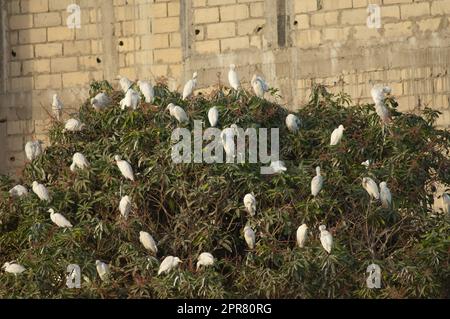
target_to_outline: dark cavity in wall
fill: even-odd
[[[287,18],[288,18],[286,14],[286,0],[277,0],[277,4],[276,2],[277,8],[277,37],[278,47],[285,47],[286,45],[286,30]]]

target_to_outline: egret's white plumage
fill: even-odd
[[[99,260],[96,260],[96,269],[99,276],[102,281],[107,281],[110,271],[108,264],[105,263]]]
[[[131,212],[132,204],[130,197],[127,195],[125,196],[123,196],[119,204],[119,210],[121,215],[126,219],[127,219],[130,212]]]
[[[291,133],[296,133],[299,129],[301,125],[301,121],[300,120],[297,116],[293,114],[289,114],[286,118],[285,122],[288,129]]]
[[[224,148],[227,157],[232,157],[232,158],[236,157],[236,155],[235,136],[238,136],[238,133],[235,127],[230,127],[223,129],[221,133],[221,142]]]
[[[27,188],[22,185],[17,185],[10,189],[9,192],[10,196],[15,198],[25,196],[29,193],[28,192]]]
[[[134,110],[136,110],[140,102],[141,98],[141,96],[135,90],[131,89],[129,89],[126,93],[124,98],[120,101],[120,106],[123,111],[126,108],[131,108]]]
[[[240,86],[240,82],[239,77],[236,71],[236,67],[235,64],[230,64],[230,69],[228,75],[229,84],[233,89],[238,90]]]
[[[63,104],[59,98],[57,94],[54,94],[52,100],[52,110],[53,114],[57,120],[60,120],[62,114]]]
[[[253,194],[246,194],[243,199],[244,205],[247,211],[250,215],[250,216],[254,216],[256,213],[256,199]]]
[[[204,252],[199,255],[198,260],[196,265],[196,269],[198,270],[200,266],[205,266],[203,267],[212,266],[214,263],[214,258],[212,254],[207,252]]]
[[[277,174],[285,172],[287,169],[283,161],[278,160],[276,161],[271,162],[270,167],[271,171],[273,174]]]
[[[193,92],[197,84],[197,76],[198,76],[197,72],[194,72],[193,75],[192,79],[189,80],[185,85],[183,91],[183,100],[184,100],[190,96]]]
[[[297,245],[301,248],[303,248],[306,240],[308,227],[307,226],[306,224],[302,224],[302,225],[298,227],[296,234]]]
[[[11,262],[5,262],[3,266],[1,267],[3,268],[5,272],[14,274],[15,275],[19,274],[25,271],[26,269],[21,265],[17,263]]]
[[[89,167],[89,163],[83,154],[79,152],[78,152],[74,154],[72,159],[72,163],[70,167],[71,172],[75,171],[76,168],[80,169],[84,169]]]
[[[122,160],[120,156],[118,155],[117,154],[114,158],[119,169],[122,175],[126,178],[132,181],[134,181],[134,175],[133,170],[131,166],[126,160]]]
[[[321,174],[321,170],[319,166],[317,166],[316,169],[316,175],[311,181],[311,193],[314,197],[318,195],[318,194],[321,190],[323,186],[323,177]]]
[[[47,189],[44,185],[37,182],[38,181],[33,181],[32,185],[32,189],[35,194],[37,195],[40,200],[45,201],[50,201],[50,197],[49,193]]]
[[[370,160],[367,160],[363,162],[360,164],[364,166],[367,168],[370,166],[371,162]]]
[[[178,264],[182,262],[178,257],[171,256],[167,256],[162,262],[160,265],[158,272],[158,276],[159,275],[163,273],[167,273],[178,266]]]
[[[377,114],[380,118],[383,123],[385,124],[390,122],[391,120],[390,113],[386,106],[385,101],[385,94],[390,94],[392,90],[389,86],[384,86],[376,85],[371,89],[371,93],[373,100],[375,104],[375,109]]]
[[[211,127],[215,127],[218,123],[219,117],[219,113],[217,107],[213,106],[215,107],[210,108],[208,112],[208,119],[210,123]]]
[[[127,77],[118,76],[117,79],[119,79],[119,83],[122,91],[125,93],[132,87],[133,83],[134,82],[130,81]]]
[[[111,103],[111,99],[109,97],[106,93],[98,93],[95,97],[91,99],[91,104],[93,108],[97,111],[103,110],[104,109]]]
[[[251,82],[252,87],[256,96],[260,97],[258,98],[263,98],[266,91],[267,92],[268,90],[268,86],[264,80],[264,79],[259,76],[255,75],[253,75]]]
[[[362,183],[363,187],[371,197],[377,200],[381,197],[380,196],[379,190],[377,185],[373,179],[369,177],[364,177]]]
[[[179,123],[185,123],[189,122],[188,116],[187,115],[183,108],[177,105],[175,105],[172,103],[171,103],[167,106],[166,110],[169,110],[170,115],[176,119]]]
[[[254,249],[255,245],[255,238],[256,238],[254,230],[249,226],[245,226],[244,229],[244,238],[246,242],[249,249]]]
[[[51,221],[59,227],[62,228],[72,228],[73,226],[63,215],[59,213],[55,213],[54,208],[53,210],[52,208],[47,211],[50,213],[50,217]]]
[[[391,207],[392,201],[392,197],[390,189],[387,187],[387,183],[385,182],[381,182],[379,186],[380,186],[380,198],[382,205],[382,207],[386,209]]]
[[[138,81],[137,83],[139,87],[140,91],[141,91],[145,98],[145,102],[148,103],[153,103],[154,97],[154,89],[150,82],[144,81]]]
[[[38,140],[39,141],[30,141],[25,144],[25,152],[26,156],[29,161],[32,161],[42,154],[42,148],[41,144],[42,142]]]
[[[72,132],[76,132],[84,130],[85,124],[81,123],[79,120],[71,118],[66,121],[64,130],[62,131],[65,132],[67,131]]]
[[[450,195],[444,192],[441,198],[442,204],[443,209],[445,213],[450,214]]]
[[[139,240],[146,250],[149,250],[155,254],[157,254],[158,251],[156,243],[154,239],[149,233],[144,231],[140,231]]]
[[[320,240],[323,247],[328,253],[331,253],[332,246],[333,242],[333,238],[330,232],[327,231],[325,225],[321,225],[320,227],[319,225],[320,235]]]
[[[333,131],[331,135],[330,144],[332,146],[339,144],[343,136],[344,128],[344,127],[345,126],[341,125]]]

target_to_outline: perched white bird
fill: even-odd
[[[331,253],[332,246],[333,242],[333,238],[330,232],[327,231],[325,225],[321,225],[320,227],[319,225],[320,235],[320,240],[323,247],[328,253]]]
[[[154,89],[150,82],[144,81],[138,81],[137,83],[139,87],[140,91],[141,91],[145,98],[145,102],[148,103],[152,103],[154,99]]]
[[[1,267],[3,268],[5,272],[14,274],[15,275],[19,274],[25,271],[26,269],[21,265],[17,263],[11,262],[5,262],[5,264]]]
[[[251,82],[255,95],[260,98],[263,98],[266,91],[267,92],[268,90],[268,86],[264,80],[264,79],[259,76],[255,75],[253,75]]]
[[[42,142],[38,140],[36,141],[30,141],[26,143],[25,148],[25,152],[26,156],[29,161],[32,161],[42,154],[42,145],[41,147]]]
[[[37,195],[40,200],[45,201],[50,201],[50,198],[49,193],[47,189],[44,185],[37,182],[38,181],[33,181],[32,185],[32,189],[35,194]]]
[[[235,64],[230,64],[230,69],[228,74],[228,78],[230,86],[235,90],[238,90],[240,86],[240,81],[237,73]]]
[[[123,196],[119,204],[119,210],[121,215],[126,219],[127,219],[130,212],[131,212],[132,204],[130,197],[127,195],[125,196]]]
[[[106,93],[100,93],[95,96],[95,97],[91,99],[91,104],[93,108],[97,111],[99,111],[105,109],[111,102],[111,100]]]
[[[72,118],[67,120],[63,132],[69,131],[70,132],[76,132],[81,131],[84,129],[85,125],[78,120]]]
[[[160,265],[158,272],[158,276],[159,275],[163,273],[167,273],[171,271],[173,269],[177,267],[179,263],[183,263],[182,262],[178,257],[171,256],[167,256],[162,262]]]
[[[72,228],[73,226],[63,215],[59,213],[55,213],[54,209],[51,208],[47,211],[50,213],[50,217],[51,221],[59,227],[62,228]]]
[[[377,200],[381,197],[380,196],[379,190],[377,185],[373,179],[369,177],[365,177],[364,179],[363,177],[362,185],[363,187],[371,197]]]
[[[333,146],[338,145],[341,140],[342,139],[344,130],[345,130],[343,125],[341,125],[333,131],[331,135],[330,145]]]
[[[228,157],[234,158],[236,157],[236,153],[235,136],[239,136],[236,128],[234,127],[229,127],[224,129],[223,129],[221,133],[221,141],[228,159]]]
[[[211,127],[215,127],[218,123],[219,117],[219,113],[217,107],[213,106],[215,107],[210,108],[208,112],[208,119],[210,123]]]
[[[443,209],[445,213],[450,214],[450,195],[444,192],[441,198]]]
[[[132,181],[134,181],[134,175],[133,170],[131,166],[126,160],[122,160],[120,156],[118,155],[117,154],[114,158],[119,169],[122,175],[126,178]]]
[[[285,172],[287,169],[283,161],[278,160],[276,161],[272,161],[270,165],[271,171],[273,174],[277,174]]]
[[[120,105],[122,110],[125,110],[125,108],[131,108],[134,110],[136,110],[140,102],[141,98],[141,96],[135,90],[131,89],[129,89],[126,93],[124,98],[120,101]]]
[[[29,193],[28,192],[27,188],[22,185],[17,185],[10,189],[9,192],[10,196],[15,198],[25,196]]]
[[[196,269],[198,270],[200,266],[206,266],[204,267],[211,266],[214,264],[214,258],[212,254],[207,252],[204,252],[199,255],[198,260],[196,265]]]
[[[185,111],[179,106],[172,103],[171,103],[167,106],[166,110],[169,110],[170,115],[176,119],[179,123],[185,123],[189,122],[188,116],[187,115]]]
[[[387,183],[385,182],[381,182],[379,186],[380,186],[380,197],[382,205],[382,207],[386,209],[391,207],[392,201],[392,196],[390,190],[387,186]]]
[[[303,248],[306,240],[308,227],[307,226],[306,224],[302,224],[302,225],[298,227],[296,234],[297,245],[301,248]]]
[[[62,114],[63,104],[56,93],[53,95],[52,104],[52,110],[53,114],[57,120],[60,120]]]
[[[108,264],[105,263],[99,260],[96,260],[96,269],[99,276],[102,281],[107,281],[110,271]]]
[[[291,133],[295,133],[299,130],[301,123],[300,119],[295,115],[293,114],[289,114],[286,118],[285,122],[288,129]]]
[[[156,243],[154,239],[149,233],[144,231],[140,231],[139,239],[141,243],[144,247],[145,249],[149,250],[155,254],[157,254],[157,250],[158,251]]]
[[[183,100],[184,100],[190,96],[193,92],[197,84],[197,72],[194,72],[193,75],[192,79],[189,80],[185,85],[183,91]]]
[[[250,216],[254,216],[256,213],[256,198],[252,195],[254,194],[246,194],[243,199],[244,205],[247,211],[250,215]]]
[[[370,166],[371,162],[370,160],[367,160],[363,162],[360,164],[364,166],[367,168]]]
[[[130,81],[127,77],[118,76],[117,78],[119,81],[120,86],[123,92],[125,93],[132,87],[133,83],[134,82]]]
[[[73,155],[73,159],[72,163],[70,167],[70,169],[73,173],[76,169],[76,168],[80,169],[84,169],[89,167],[89,163],[85,157],[82,153],[81,153],[78,152]]]
[[[375,104],[375,109],[377,114],[380,118],[384,124],[392,122],[391,121],[390,113],[385,104],[385,94],[390,94],[392,90],[391,89],[390,87],[386,86],[382,86],[376,85],[371,89],[371,93],[373,100]]]
[[[316,168],[316,175],[311,181],[311,193],[314,197],[318,195],[318,194],[321,190],[323,186],[323,177],[321,174],[321,169],[318,165]]]
[[[255,233],[253,229],[249,226],[245,226],[244,229],[244,238],[246,242],[249,249],[254,249],[255,245]]]

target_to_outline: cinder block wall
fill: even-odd
[[[279,88],[286,107],[293,109],[301,106],[306,101],[312,83],[325,83],[331,90],[348,92],[356,102],[370,101],[369,93],[372,83],[384,83],[391,86],[399,100],[401,109],[413,112],[430,105],[444,113],[437,123],[443,127],[450,127],[450,88],[448,71],[450,60],[450,0],[173,0],[0,0],[1,63],[0,72],[0,173],[17,174],[24,163],[23,144],[33,137],[45,140],[52,93],[59,93],[65,105],[66,117],[88,96],[88,81],[106,79],[111,81],[119,74],[135,79],[140,78],[153,80],[160,76],[166,76],[172,89],[179,89],[195,70],[199,72],[199,86],[205,88],[218,82],[227,83],[228,64],[235,63],[242,79],[247,84],[254,72],[264,76],[271,86]],[[378,4],[381,8],[381,29],[367,28],[368,4]],[[72,2],[80,6],[81,29],[67,28],[67,18],[72,14],[66,9]]]

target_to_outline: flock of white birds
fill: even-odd
[[[379,187],[371,177],[363,177],[362,185],[372,199],[379,201],[384,208],[388,209],[392,204],[392,196],[386,182],[381,182]],[[391,122],[389,111],[385,104],[385,94],[391,94],[390,87],[374,86],[371,91],[376,111],[383,125]],[[125,77],[119,76],[118,80],[125,97],[120,102],[120,107],[136,109],[141,101],[141,94],[132,88],[134,83]],[[118,155],[113,156],[117,166],[123,177],[131,181],[135,181],[132,165]],[[147,232],[140,230],[139,241],[146,250],[156,255],[158,251],[156,240]],[[25,144],[25,153],[29,161],[34,161],[42,152],[42,143],[38,141],[31,141]],[[168,256],[162,260],[157,275],[170,272],[182,262],[179,257]],[[222,144],[227,154],[234,151],[234,144],[227,143],[237,131],[237,126],[233,125],[222,130]],[[256,96],[263,98],[269,87],[262,77],[254,75],[251,80],[251,85]],[[319,239],[325,251],[330,254],[333,246],[333,237],[324,225],[319,225],[320,234]],[[166,109],[179,123],[188,123],[190,119],[182,107],[170,103]],[[99,112],[109,106],[112,100],[106,93],[98,93],[91,101],[92,107]],[[70,168],[72,172],[89,168],[90,164],[82,153],[77,152],[73,156]],[[311,181],[311,196],[316,197],[323,188],[324,180],[319,165],[316,169],[316,174]],[[146,103],[152,103],[155,96],[153,86],[147,81],[136,81]],[[73,228],[72,224],[66,217],[50,208],[50,220],[60,228]],[[245,209],[251,217],[257,214],[257,203],[254,193],[245,194],[243,201]],[[48,190],[44,185],[34,181],[32,185],[32,191],[43,201],[51,202],[51,197]],[[131,198],[126,195],[121,198],[119,205],[119,212],[124,219],[128,218],[133,206]],[[244,239],[249,249],[254,250],[256,243],[256,234],[250,225],[246,225],[243,231]],[[288,130],[294,134],[298,132],[301,126],[301,121],[295,114],[289,114],[286,118],[285,123]],[[192,95],[197,85],[197,71],[185,85],[182,94],[183,101]],[[79,132],[86,126],[77,119],[71,118],[66,121],[63,132]],[[239,90],[241,86],[236,66],[232,63],[228,75],[229,84],[235,90]],[[296,239],[298,247],[303,248],[306,242],[309,227],[303,223],[296,231]],[[214,264],[215,259],[211,253],[203,252],[197,257],[197,271],[201,266],[206,267]],[[110,266],[106,263],[96,259],[96,269],[101,280],[106,281],[110,272]],[[332,132],[330,139],[330,146],[337,146],[343,138],[345,128],[342,124]],[[23,266],[15,262],[7,262],[2,266],[6,273],[20,274],[26,270]],[[62,114],[63,104],[55,93],[52,102],[52,109],[55,118],[59,120]],[[215,106],[208,110],[208,119],[212,127],[218,126],[219,118],[219,111]],[[27,188],[22,185],[17,185],[10,190],[11,197],[22,197],[28,194]],[[287,170],[282,161],[277,161],[270,164],[275,173],[281,173]],[[450,195],[445,193],[441,197],[445,213],[450,213]],[[367,160],[361,164],[367,167],[371,166],[371,161]]]

